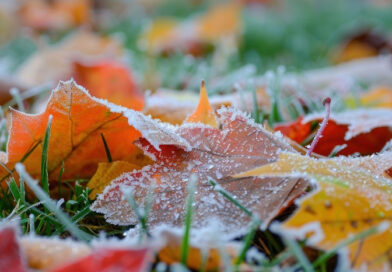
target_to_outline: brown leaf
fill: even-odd
[[[282,150],[294,152],[292,148],[281,138],[266,131],[259,125],[253,123],[244,115],[237,111],[222,109],[219,113],[219,121],[222,126],[221,130],[200,124],[185,124],[177,129],[177,134],[191,147],[187,152],[179,144],[173,143],[168,145],[159,140],[160,134],[156,134],[148,140],[155,144],[155,149],[147,140],[138,140],[140,146],[155,159],[155,163],[140,170],[124,175],[111,183],[97,199],[91,209],[105,214],[106,219],[112,223],[124,225],[138,223],[131,209],[122,196],[122,189],[127,188],[134,192],[136,200],[141,203],[145,197],[152,183],[156,183],[153,208],[149,215],[149,225],[153,228],[161,224],[166,224],[178,226],[182,224],[184,219],[184,205],[188,181],[194,176],[198,180],[195,210],[195,216],[193,223],[195,227],[204,227],[215,218],[222,224],[222,231],[233,236],[244,230],[250,218],[212,188],[208,180],[217,179],[220,185],[231,193],[246,206],[261,216],[267,223],[283,207],[304,191],[308,184],[300,178],[274,178],[230,179],[229,177],[246,169],[250,169],[274,161]]]

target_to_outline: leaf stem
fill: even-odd
[[[331,99],[332,98],[328,97],[323,100],[323,105],[325,106],[326,110],[325,116],[316,135],[313,140],[310,147],[307,151],[306,156],[310,156],[322,136],[322,134],[324,131],[326,127],[329,120],[330,115],[330,111]]]

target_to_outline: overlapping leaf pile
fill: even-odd
[[[308,233],[300,230],[298,239],[308,238],[309,244],[324,250],[333,249],[352,235],[375,228],[375,233],[349,245],[349,257],[353,268],[365,267],[376,270],[389,265],[390,233],[384,226],[389,220],[389,214],[392,207],[390,169],[392,165],[392,157],[390,151],[366,157],[352,158],[312,158],[302,155],[281,135],[267,131],[262,125],[254,123],[247,115],[234,108],[212,109],[203,84],[198,108],[179,127],[153,119],[139,112],[113,104],[90,96],[87,91],[71,81],[61,83],[53,92],[43,113],[36,115],[28,115],[15,110],[11,111],[10,139],[9,139],[3,176],[3,182],[12,175],[15,163],[22,161],[30,175],[40,177],[42,144],[48,120],[52,120],[48,157],[48,170],[52,188],[56,188],[60,169],[63,164],[63,178],[92,177],[87,186],[92,189],[90,199],[96,199],[90,209],[104,214],[107,221],[113,224],[128,225],[137,225],[140,219],[127,201],[130,195],[140,206],[151,205],[148,212],[147,225],[149,232],[155,236],[163,228],[181,228],[185,222],[186,206],[189,183],[195,183],[195,202],[192,228],[195,233],[211,228],[212,221],[224,241],[246,233],[249,224],[255,220],[220,192],[226,192],[261,220],[263,229],[298,197],[306,195],[297,205],[299,209],[279,228],[282,236],[294,229],[307,229]],[[328,137],[328,126],[342,126],[345,134],[331,133],[333,137],[340,137],[350,148],[351,153],[364,150],[354,144],[356,137],[377,137],[379,128],[389,132],[390,112],[386,109],[372,109],[333,115],[322,139],[318,145],[329,149],[319,153],[326,154],[338,142]],[[140,254],[144,257],[147,251],[95,251],[90,255],[90,249],[85,247],[86,257],[55,271],[65,271],[71,267],[78,267],[79,271],[88,271],[94,266],[110,265],[110,260],[118,260],[118,254]],[[309,115],[292,124],[275,128],[296,140],[312,120],[319,120],[320,115]],[[161,258],[170,262],[179,258],[179,247],[172,242],[159,253]],[[30,266],[44,261],[39,258],[36,262],[31,252],[37,243],[22,239],[21,244],[27,253]],[[10,240],[7,246],[15,248],[14,264],[21,268],[24,264],[19,257],[17,242]],[[219,266],[219,254],[211,252],[215,257],[209,264],[210,268]],[[195,248],[192,255],[200,260],[200,250]],[[198,268],[199,264],[189,261],[188,266]],[[217,190],[210,183],[211,179],[218,183]],[[39,268],[47,269],[50,265],[36,264]],[[109,151],[112,161],[106,162]],[[46,253],[49,264],[53,258]],[[391,138],[386,133],[385,143]],[[135,99],[140,99],[139,94],[134,93]],[[5,227],[4,232],[15,230]],[[122,263],[124,267],[135,263]],[[44,247],[51,248],[50,241]],[[101,143],[104,134],[105,144]],[[152,200],[148,203],[151,192]],[[314,190],[307,194],[308,189]]]

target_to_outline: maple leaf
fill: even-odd
[[[262,176],[266,175],[289,176],[295,173],[301,173],[309,176],[318,181],[319,188],[298,203],[299,208],[292,217],[283,224],[284,229],[298,236],[305,233],[309,239],[308,243],[325,250],[330,250],[352,235],[357,234],[372,227],[378,227],[381,222],[390,221],[392,204],[392,193],[390,176],[384,171],[392,164],[392,152],[382,153],[382,154],[359,158],[315,159],[291,153],[281,153],[279,161],[239,174],[234,177]],[[370,270],[377,271],[383,267],[390,269],[390,263],[392,243],[392,231],[387,228],[378,233],[354,242],[348,246],[351,263],[354,268],[366,267]],[[310,226],[320,226],[320,229],[316,228],[310,228]],[[314,233],[313,237],[308,233]]]
[[[53,117],[49,142],[48,161],[48,172],[52,180],[58,179],[58,174],[64,161],[65,170],[63,175],[64,179],[91,177],[96,170],[99,162],[103,162],[107,160],[105,149],[102,142],[101,133],[105,137],[113,159],[129,161],[138,165],[145,165],[151,161],[132,143],[141,136],[140,132],[129,124],[129,119],[138,119],[136,111],[129,111],[126,118],[121,111],[115,113],[107,104],[91,96],[83,89],[72,81],[60,83],[58,87],[54,90],[45,110],[43,113],[35,115],[26,114],[15,110],[11,110],[11,121],[9,141],[7,147],[7,166],[11,169],[15,163],[19,162],[27,153],[31,152],[24,162],[26,168],[30,174],[37,177],[41,174],[41,162],[42,142],[49,117]],[[34,150],[31,149],[38,144]]]
[[[90,195],[89,195],[91,199],[95,199],[96,195],[102,193],[103,189],[113,180],[121,175],[126,172],[130,172],[135,169],[140,169],[139,165],[135,165],[127,162],[116,161],[118,162],[106,163],[100,163],[96,173],[92,178],[87,185],[92,191]],[[205,89],[204,82],[202,82],[199,105],[193,114],[188,117],[187,122],[202,123],[217,128],[218,126],[214,111],[209,103],[207,94]]]
[[[210,178],[219,180],[220,185],[267,221],[277,214],[281,208],[289,203],[306,189],[308,184],[300,178],[271,178],[231,179],[230,176],[245,170],[274,161],[281,150],[294,151],[283,139],[266,131],[259,125],[253,123],[244,115],[237,111],[226,109],[220,109],[218,121],[222,126],[221,130],[201,124],[185,124],[175,129],[176,133],[190,146],[187,150],[179,144],[174,142],[167,144],[159,138],[160,134],[150,135],[149,140],[139,139],[137,143],[148,154],[154,158],[155,163],[140,170],[125,174],[112,182],[97,199],[92,205],[92,209],[105,214],[106,219],[111,223],[125,225],[137,223],[137,219],[121,194],[125,187],[134,192],[136,200],[141,203],[147,194],[152,183],[156,183],[154,201],[148,220],[151,227],[155,227],[161,224],[182,225],[187,184],[193,175],[198,180],[194,222],[194,227],[203,227],[215,217],[222,222],[222,231],[234,235],[241,231],[250,220],[248,216],[241,212],[230,202],[212,188],[208,181]],[[150,142],[154,143],[153,147]]]
[[[1,239],[0,248],[0,271],[6,271],[25,272],[27,271],[26,267],[22,259],[21,249],[18,242],[17,237],[16,227],[9,225],[4,225],[0,230],[0,241]]]
[[[346,144],[347,146],[336,154],[340,155],[348,155],[358,153],[362,155],[366,155],[379,152],[392,137],[392,133],[389,127],[392,126],[392,110],[386,109],[358,109],[331,115],[331,117],[323,133],[323,136],[315,147],[314,152],[323,155],[327,156],[331,153],[335,146]],[[286,136],[300,143],[306,139],[311,133],[311,122],[315,121],[319,122],[323,117],[321,114],[312,114],[299,119],[295,122],[276,126],[274,130],[279,131]]]
[[[114,61],[109,61],[87,64],[76,61],[73,64],[73,77],[76,82],[89,90],[90,94],[96,97],[105,99],[115,104],[141,111],[144,107],[144,95],[139,90],[139,88],[136,83],[128,68]]]

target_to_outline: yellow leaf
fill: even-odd
[[[383,86],[372,89],[370,92],[365,93],[361,96],[360,101],[362,105],[369,107],[391,108],[392,108],[392,89],[388,87],[384,86]]]
[[[367,157],[355,158],[315,159],[296,154],[282,153],[278,161],[238,175],[243,176],[275,175],[284,176],[300,173],[310,176],[318,182],[319,188],[299,203],[299,208],[291,218],[282,226],[298,236],[305,234],[310,244],[324,250],[329,250],[335,247],[353,235],[358,234],[373,227],[379,227],[381,222],[389,221],[392,216],[392,192],[391,181],[385,171],[392,164],[391,151],[381,154]],[[392,229],[380,229],[378,233],[365,237],[350,244],[348,255],[354,268],[364,268],[375,272],[385,267],[388,271],[392,268],[388,261],[391,257],[392,245]]]
[[[169,18],[162,18],[154,21],[146,31],[140,38],[140,45],[144,48],[153,53],[159,53],[163,47],[164,48],[170,44],[176,37],[177,28],[179,24],[176,20]]]
[[[218,124],[214,111],[209,102],[207,93],[205,87],[204,81],[202,81],[202,86],[201,86],[199,103],[195,112],[188,117],[186,121],[187,122],[197,123],[200,122],[204,124],[209,125],[215,128],[218,128]]]
[[[87,185],[88,188],[93,189],[89,196],[90,199],[95,199],[98,194],[102,193],[105,187],[111,183],[111,181],[115,179],[124,173],[132,171],[136,169],[138,170],[142,168],[140,165],[133,164],[125,161],[116,161],[112,162],[108,162],[100,163],[96,172]]]

